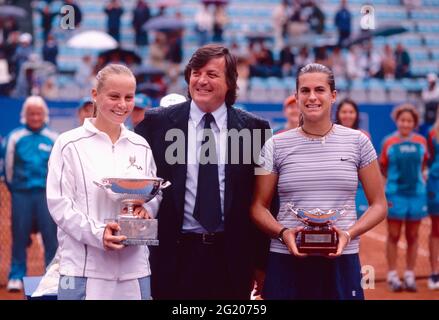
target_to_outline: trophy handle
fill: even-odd
[[[168,181],[164,182],[164,183],[160,185],[160,190],[164,189],[170,186],[171,184],[171,182]]]
[[[106,184],[100,183],[96,181],[93,181],[94,184],[101,188],[106,189],[110,187],[110,184]]]

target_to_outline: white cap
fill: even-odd
[[[428,73],[427,78],[428,81],[431,82],[436,82],[437,78],[437,75],[434,73]]]
[[[185,97],[182,95],[174,93],[172,93],[165,96],[160,100],[160,104],[159,105],[163,107],[168,107],[172,105],[178,104],[187,101],[186,97]]]
[[[32,35],[28,33],[24,33],[19,36],[19,42],[26,43],[31,43],[32,39]]]

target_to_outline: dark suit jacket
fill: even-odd
[[[168,164],[165,160],[165,153],[167,148],[174,141],[164,141],[167,130],[178,128],[184,132],[186,149],[185,154],[187,160],[187,138],[190,101],[170,107],[148,110],[143,121],[136,128],[136,132],[146,138],[151,147],[157,167],[157,176],[173,184],[163,191],[163,197],[158,214],[159,223],[158,234],[160,245],[151,249],[152,289],[152,296],[156,299],[179,299],[172,294],[177,267],[176,260],[177,243],[182,230],[187,164]],[[231,279],[230,288],[230,299],[248,299],[252,286],[252,276],[256,264],[263,265],[268,249],[268,238],[261,234],[250,220],[249,213],[254,187],[254,165],[253,156],[250,164],[225,164],[225,195],[224,200],[225,240],[228,257],[228,271]],[[227,128],[240,130],[245,128],[252,129],[269,129],[268,122],[239,109],[227,108]],[[239,145],[239,154],[243,153],[243,145],[242,140]],[[262,145],[268,137],[262,136]]]

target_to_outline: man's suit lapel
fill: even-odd
[[[187,157],[188,139],[188,123],[190,108],[190,101],[189,101],[177,108],[176,108],[169,113],[169,117],[173,124],[171,128],[167,129],[179,129],[183,132],[185,139],[185,160],[183,164],[175,164],[171,165],[173,190],[174,190],[173,194],[176,208],[177,212],[184,212],[184,201],[185,197],[187,169],[187,163],[188,155]],[[174,142],[168,142],[166,145],[168,146]],[[181,224],[183,220],[183,213],[180,218],[181,218]]]
[[[231,163],[231,157],[232,153],[230,139],[228,136],[227,145],[228,152],[227,157],[227,162],[225,166],[225,182],[224,217],[226,222],[229,215],[232,202],[233,195],[236,182],[234,178],[240,175],[238,174],[240,167],[238,164],[233,165]],[[229,132],[232,128],[240,131],[244,126],[235,109],[231,107],[227,107],[227,128]],[[239,144],[240,159],[243,148],[241,138]]]

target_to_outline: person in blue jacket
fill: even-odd
[[[8,291],[18,291],[23,289],[22,280],[26,273],[26,249],[34,222],[43,239],[46,265],[50,263],[56,251],[58,245],[57,238],[57,228],[50,215],[47,207],[46,190],[47,165],[51,150],[57,136],[55,132],[49,129],[47,125],[49,119],[47,106],[44,100],[39,96],[30,96],[25,100],[21,112],[21,121],[23,125],[11,131],[3,142],[3,146],[5,182],[11,194],[12,208],[11,216],[12,220],[12,257],[8,283],[7,287]]]

